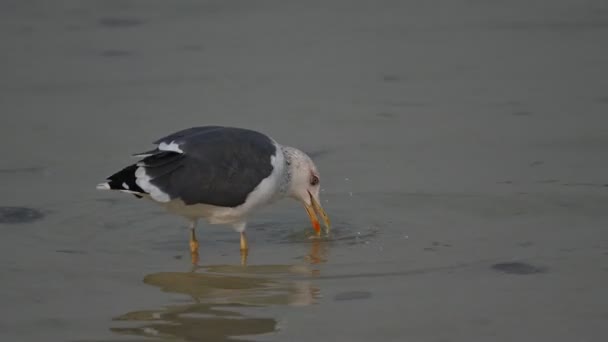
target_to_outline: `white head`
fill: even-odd
[[[287,184],[286,195],[299,201],[304,205],[312,223],[313,227],[318,234],[320,234],[320,226],[317,218],[317,214],[322,217],[327,231],[329,231],[330,223],[328,216],[320,204],[320,199],[319,195],[320,189],[320,176],[315,164],[308,155],[297,149],[289,147],[284,147],[283,151],[285,158],[287,173]]]

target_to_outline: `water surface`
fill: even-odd
[[[596,341],[607,335],[608,234],[607,91],[608,6],[603,1],[511,1],[502,4],[471,1],[327,1],[291,2],[273,1],[188,1],[70,2],[3,1],[0,5],[0,71],[0,143],[4,152],[0,162],[0,280],[0,340],[5,341],[504,341]],[[227,228],[200,226],[201,260],[193,267],[188,251],[186,222],[167,215],[150,203],[122,194],[97,192],[94,185],[132,160],[129,154],[149,148],[152,141],[176,129],[207,124],[234,125],[262,130],[281,142],[311,152],[321,172],[322,200],[335,226],[331,236],[318,242],[307,238],[311,231],[304,208],[288,200],[255,216],[248,229],[251,247],[246,266],[241,265],[237,234]]]

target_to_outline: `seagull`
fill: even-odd
[[[171,213],[188,219],[190,231],[190,251],[194,259],[198,254],[199,243],[196,237],[196,228],[199,218],[211,224],[229,225],[240,234],[240,250],[246,255],[248,248],[245,232],[248,219],[258,209],[284,198],[292,198],[302,203],[310,219],[317,237],[322,233],[317,214],[321,216],[327,234],[330,228],[330,220],[320,203],[320,175],[313,161],[307,154],[296,148],[282,145],[269,136],[259,132],[243,128],[218,126],[203,126],[184,129],[157,140],[155,149],[132,155],[141,159],[108,177],[105,182],[97,185],[98,190],[115,190],[153,201]]]

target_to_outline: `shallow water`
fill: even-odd
[[[0,341],[476,341],[595,341],[606,335],[608,261],[607,92],[608,7],[603,1],[540,1],[498,4],[466,1],[350,1],[286,2],[282,1],[70,2],[3,1],[0,5],[0,70],[0,144],[5,151],[0,161],[0,280]],[[307,150],[321,170],[323,203],[334,225],[330,236],[315,241],[303,207],[287,200],[256,215],[248,227],[251,251],[244,267],[238,249],[239,235],[224,227],[200,226],[201,254],[195,267],[188,252],[186,223],[145,201],[121,194],[95,191],[96,184],[131,160],[130,154],[147,149],[153,140],[174,130],[204,124],[236,125],[262,130],[281,142]]]

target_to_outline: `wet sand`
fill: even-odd
[[[0,144],[4,150],[0,163],[0,261],[0,341],[510,341],[598,341],[608,334],[608,231],[608,129],[608,5],[601,1],[561,1],[511,1],[505,4],[464,1],[308,1],[190,1],[170,4],[162,1],[84,2],[3,1],[0,5]],[[189,263],[186,223],[128,195],[95,191],[94,186],[163,134],[181,128],[206,124],[234,125],[262,130],[284,143],[302,148],[314,155],[323,177],[322,199],[335,225],[331,238],[311,242],[306,213],[297,203],[286,201],[257,215],[248,229],[251,248],[247,267],[240,266],[237,234],[224,227],[200,227],[201,250],[199,267]]]

